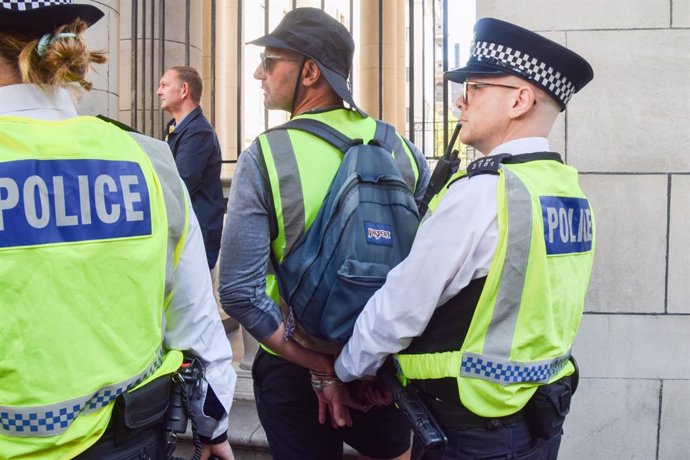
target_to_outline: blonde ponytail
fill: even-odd
[[[92,64],[101,64],[107,61],[106,54],[102,51],[90,51],[81,35],[88,27],[86,23],[79,19],[70,24],[59,27],[49,37],[29,38],[15,34],[4,34],[0,31],[0,48],[4,50],[3,57],[18,68],[18,72],[22,82],[38,84],[44,86],[58,86],[65,87],[77,84],[86,90],[90,90],[93,85],[85,78]],[[39,42],[41,46],[41,55],[39,55]]]

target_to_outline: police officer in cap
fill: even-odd
[[[203,459],[212,454],[226,460],[234,458],[226,434],[235,381],[231,349],[216,309],[200,230],[167,144],[123,129],[94,117],[78,117],[67,87],[92,88],[86,77],[91,65],[106,62],[105,54],[88,50],[83,33],[104,15],[97,7],[66,0],[0,0],[0,266],[0,315],[3,319],[0,347],[0,452],[2,458],[58,459],[165,459],[174,447],[164,430],[172,374],[182,365],[182,351],[193,354],[206,371],[188,400],[203,445]]]
[[[592,68],[581,56],[541,36],[510,23],[486,17],[477,22],[468,65],[448,72],[446,78],[463,85],[463,94],[457,101],[462,123],[461,140],[485,155],[454,175],[431,203],[408,258],[388,274],[386,284],[371,298],[358,319],[353,334],[335,363],[336,373],[344,382],[374,374],[389,354],[395,353],[399,370],[407,384],[415,386],[449,439],[444,459],[495,458],[556,459],[562,433],[562,425],[578,380],[570,352],[579,326],[592,266],[594,246],[594,218],[588,201],[579,186],[577,170],[563,164],[561,156],[550,149],[547,137],[558,114],[565,109],[571,97],[593,78]]]

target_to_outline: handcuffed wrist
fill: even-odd
[[[322,373],[315,371],[310,371],[311,375],[311,384],[314,389],[318,390],[322,390],[328,387],[333,386],[338,386],[342,385],[342,383],[335,373]]]

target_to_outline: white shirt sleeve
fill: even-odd
[[[387,356],[406,348],[412,340],[423,332],[437,307],[449,300],[474,279],[486,276],[494,256],[498,238],[496,192],[497,175],[481,175],[468,179],[461,179],[452,185],[433,214],[424,221],[419,229],[408,257],[389,273],[385,284],[373,295],[356,321],[353,334],[336,360],[335,369],[339,378],[344,381],[350,381],[366,375],[374,375]]]
[[[172,297],[166,313],[167,319],[164,336],[164,346],[168,349],[175,349],[187,351],[200,358],[205,368],[205,377],[201,387],[201,398],[193,401],[193,410],[197,418],[199,433],[210,438],[215,438],[227,431],[229,414],[236,382],[236,374],[232,366],[232,350],[221,322],[214,296],[200,228],[184,186],[189,219],[185,244],[174,277],[174,285]],[[209,384],[225,410],[225,413],[219,421],[202,413]]]

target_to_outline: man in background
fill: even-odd
[[[165,138],[173,154],[178,170],[188,189],[194,211],[201,227],[209,270],[214,268],[218,259],[223,222],[224,202],[220,177],[222,157],[219,143],[214,129],[204,115],[200,103],[203,87],[201,77],[195,68],[184,66],[176,66],[168,69],[162,77],[156,94],[160,97],[162,110],[170,114],[172,118],[165,128]]]

